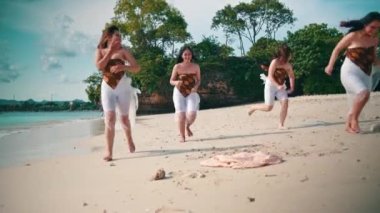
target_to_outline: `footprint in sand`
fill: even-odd
[[[205,178],[206,176],[206,175],[200,172],[193,172],[186,174],[181,177],[196,179],[194,178]]]
[[[155,213],[190,213],[193,211],[181,209],[177,208],[163,207],[160,208],[155,210]]]

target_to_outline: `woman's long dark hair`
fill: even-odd
[[[181,48],[177,57],[177,63],[179,63],[183,62],[183,60],[182,56],[185,50],[189,50],[191,52],[192,58],[191,62],[197,61],[196,60],[196,55],[195,57],[194,52],[190,46],[186,45]]]
[[[107,36],[112,36],[114,33],[119,31],[119,28],[114,25],[109,25],[111,26],[106,27],[105,31],[104,29],[101,37],[101,38],[97,47],[97,48],[102,49],[106,48],[108,47],[108,43]]]
[[[287,44],[281,44],[278,48],[277,52],[274,54],[274,58],[280,59],[281,58],[285,60],[286,61],[288,61],[291,55],[291,51],[290,46],[289,48]]]
[[[346,27],[351,29],[347,32],[349,33],[361,30],[367,25],[375,20],[380,21],[380,13],[378,12],[371,12],[359,20],[342,21],[340,24],[341,27]]]

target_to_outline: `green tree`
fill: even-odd
[[[265,16],[266,22],[266,31],[268,38],[272,38],[275,39],[276,37],[276,33],[278,29],[285,25],[289,24],[293,24],[296,20],[296,19],[293,15],[293,11],[286,7],[286,5],[282,3],[277,0],[264,0],[265,2],[266,12]]]
[[[162,51],[158,49],[150,49],[144,54],[139,55],[138,61],[141,66],[141,71],[137,74],[132,76],[135,83],[135,86],[139,88],[144,94],[150,94],[153,92],[157,92],[162,95],[167,94],[170,86],[169,81],[170,76],[173,63],[172,64],[173,59],[164,55]]]
[[[245,50],[243,40],[243,38],[247,39],[252,45],[256,43],[256,41],[262,30],[265,30],[269,38],[275,38],[275,35],[279,28],[287,24],[292,24],[296,20],[293,16],[293,12],[277,0],[253,0],[248,3],[241,2],[233,8],[230,4],[217,12],[213,19],[212,25],[212,29],[217,29],[221,28],[225,34],[227,39],[231,35],[237,35],[239,40],[239,46],[241,55],[245,56]]]
[[[273,39],[263,37],[259,39],[258,39],[256,43],[252,46],[247,54],[249,58],[250,57],[256,60],[258,64],[263,64],[270,63],[271,59],[273,58],[274,54],[278,48],[279,42]]]
[[[211,28],[215,30],[220,29],[220,27],[225,34],[226,38],[226,46],[228,43],[229,37],[232,35],[237,35],[239,40],[239,48],[242,56],[243,55],[245,54],[242,35],[244,28],[244,23],[240,20],[238,19],[237,14],[238,16],[236,9],[232,7],[232,6],[228,4],[222,9],[216,12],[216,15],[214,16],[212,20],[212,24]]]
[[[187,24],[179,11],[167,4],[166,0],[119,0],[115,7],[115,16],[113,20],[121,29],[121,31],[129,40],[137,53],[141,51],[145,51],[150,48],[159,48],[165,51],[170,48],[173,55],[174,53],[174,45],[177,43],[182,43],[188,40],[191,36],[186,30]]]
[[[252,45],[255,43],[260,32],[264,29],[269,36],[269,38],[275,38],[275,34],[279,28],[287,24],[292,24],[296,20],[293,16],[293,12],[282,3],[277,0],[254,0],[249,3],[239,3],[235,8],[239,20],[244,23],[244,30],[242,35],[250,41]]]
[[[211,61],[215,61],[219,59],[223,59],[233,54],[233,48],[223,44],[221,44],[217,41],[215,37],[211,36],[207,37],[203,37],[202,41],[196,44],[195,43],[189,44],[194,47],[193,48],[199,61],[201,62],[206,61],[210,62]]]
[[[266,20],[266,11],[262,0],[258,0],[248,3],[240,3],[234,7],[237,13],[238,19],[242,24],[244,29],[241,34],[250,41],[252,45],[256,42],[256,38],[263,28]]]
[[[94,73],[88,77],[83,81],[84,83],[88,84],[86,90],[85,90],[90,101],[92,103],[96,105],[100,105],[100,100],[101,86],[102,76],[100,72],[95,72],[97,73]]]
[[[262,81],[260,78],[260,73],[263,73],[254,59],[247,57],[230,57],[225,61],[225,65],[224,70],[228,73],[226,81],[229,81],[233,88],[235,94],[242,98],[249,98],[250,101],[255,100],[262,100],[263,96],[264,86]]]
[[[332,78],[325,75],[324,70],[325,66],[327,65],[332,51],[339,40],[341,39],[342,35],[336,28],[328,28],[326,24],[311,24],[293,33],[288,32],[288,37],[286,41],[292,50],[293,60],[292,62],[294,67],[296,78],[296,92],[299,94],[324,94],[335,93],[344,91],[339,80],[339,70],[342,63],[342,59],[338,59],[335,65],[334,73]]]

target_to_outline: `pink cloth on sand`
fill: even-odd
[[[274,155],[266,154],[260,151],[254,153],[242,152],[231,155],[217,155],[209,159],[200,162],[201,166],[216,167],[226,167],[235,169],[252,168],[260,167],[270,165],[277,164],[283,162],[282,158],[278,156]]]

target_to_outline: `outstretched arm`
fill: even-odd
[[[351,43],[354,36],[354,33],[350,33],[343,37],[336,46],[333,51],[330,58],[329,63],[325,69],[325,73],[329,75],[331,75],[333,71],[334,65],[339,55],[342,50],[347,48]]]

